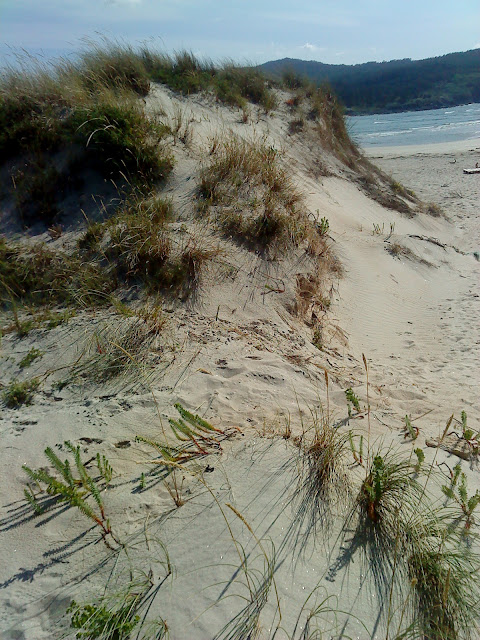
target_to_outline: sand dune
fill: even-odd
[[[98,593],[117,561],[126,572],[130,562],[139,570],[152,571],[152,582],[161,586],[153,610],[167,620],[172,640],[213,638],[244,606],[238,596],[248,593],[242,571],[233,570],[247,554],[253,575],[263,575],[275,549],[275,584],[269,583],[269,603],[261,613],[262,637],[270,638],[277,624],[292,638],[297,618],[311,593],[306,610],[328,598],[317,623],[333,637],[384,638],[390,566],[378,567],[352,543],[354,528],[344,529],[345,511],[339,502],[323,524],[303,521],[295,491],[301,459],[292,439],[281,439],[289,426],[297,437],[312,408],[347,429],[366,430],[367,388],[362,353],[368,359],[371,409],[371,439],[409,455],[412,446],[402,435],[404,414],[418,419],[418,447],[441,433],[449,416],[466,410],[473,430],[479,429],[480,333],[479,260],[478,176],[464,176],[462,169],[478,160],[478,146],[471,142],[453,147],[375,150],[370,157],[388,174],[444,210],[445,217],[420,213],[410,218],[370,200],[349,178],[350,173],[334,156],[321,152],[331,175],[313,178],[312,169],[320,150],[307,148],[300,137],[288,134],[288,108],[282,105],[273,115],[254,114],[248,124],[242,123],[238,112],[200,98],[180,99],[159,86],[147,99],[147,108],[180,109],[191,130],[191,143],[175,147],[177,165],[165,189],[185,223],[190,225],[199,168],[214,137],[230,131],[247,138],[260,139],[280,151],[313,216],[328,218],[330,242],[344,273],[329,275],[324,295],[330,300],[321,319],[322,349],[312,343],[312,328],[293,313],[296,277],[309,274],[298,255],[268,262],[230,242],[226,259],[210,268],[195,302],[165,301],[166,328],[153,356],[156,370],[147,384],[133,386],[127,381],[94,386],[87,382],[58,390],[51,384],[62,377],[61,371],[49,378],[30,406],[1,411],[3,462],[0,534],[2,542],[0,625],[5,639],[41,640],[61,636],[69,619],[64,612],[73,597],[78,601]],[[51,445],[63,457],[65,439],[79,444],[86,459],[99,453],[107,455],[116,473],[105,495],[106,508],[120,537],[129,542],[129,559],[106,549],[89,523],[71,509],[32,518],[25,507],[23,463],[35,468],[45,465],[42,450]],[[199,460],[195,468],[203,482],[185,471],[181,491],[186,504],[177,509],[160,475],[153,474],[149,447],[134,442],[136,435],[158,439],[176,401],[203,416],[216,427],[230,430],[218,453]],[[114,321],[108,315],[86,311],[50,331],[35,329],[21,341],[11,332],[2,338],[2,383],[20,375],[18,361],[34,347],[45,353],[29,370],[31,376],[74,362],[95,325]],[[351,387],[360,398],[360,416],[349,420],[344,390]],[[426,459],[456,464],[448,452],[425,449]],[[167,571],[161,544],[166,546],[176,572],[163,584]],[[476,472],[463,463],[472,490],[480,488]],[[402,595],[396,593],[394,623],[400,624]],[[146,487],[141,487],[140,473],[146,473]],[[225,503],[242,513],[244,522]],[[275,591],[283,614],[280,622]],[[361,471],[351,469],[353,481]],[[330,384],[327,397],[325,370]]]

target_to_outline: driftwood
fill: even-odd
[[[438,239],[421,235],[409,234],[408,238],[409,237],[421,240],[427,242],[431,243],[444,249],[445,250],[448,245],[441,243]]]
[[[434,438],[425,440],[428,447],[436,448],[438,447],[464,460],[470,460],[474,455],[472,447],[466,440],[455,435],[453,434],[447,436],[442,440]]]

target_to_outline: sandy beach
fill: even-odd
[[[301,435],[323,420],[368,439],[372,451],[394,449],[401,456],[411,456],[413,447],[423,447],[427,461],[452,466],[461,461],[472,492],[480,488],[475,464],[425,443],[441,434],[450,416],[466,411],[471,428],[478,432],[480,367],[480,217],[478,213],[480,175],[462,174],[480,160],[480,140],[454,144],[366,150],[371,161],[423,200],[440,208],[405,216],[370,199],[351,178],[351,171],[325,156],[329,175],[314,174],[319,151],[288,131],[289,112],[283,104],[273,116],[258,115],[245,125],[237,112],[199,97],[180,99],[159,86],[146,101],[148,109],[161,105],[170,115],[179,109],[192,128],[189,146],[175,145],[176,167],[165,191],[183,217],[177,224],[179,235],[189,224],[198,172],[215,137],[228,130],[246,138],[260,138],[280,152],[315,219],[327,218],[331,247],[342,268],[323,293],[320,346],[312,338],[312,327],[293,313],[297,282],[309,275],[302,258],[283,258],[266,265],[257,256],[231,243],[225,256],[208,275],[195,303],[164,302],[165,330],[150,351],[153,375],[135,386],[127,380],[94,386],[87,381],[62,388],[63,368],[75,362],[97,328],[124,326],[113,314],[85,311],[53,329],[37,328],[21,339],[11,332],[2,336],[2,384],[24,374],[18,363],[33,347],[43,353],[29,368],[28,376],[49,374],[31,406],[3,410],[0,418],[3,464],[1,495],[0,631],[4,640],[43,640],[75,636],[65,612],[71,602],[97,597],[112,576],[147,575],[156,590],[150,611],[167,621],[170,640],[229,638],[227,624],[236,617],[246,625],[244,606],[254,591],[256,605],[263,596],[260,618],[261,638],[301,638],[308,612],[316,611],[308,621],[333,638],[383,639],[401,627],[408,591],[389,591],[396,568],[355,544],[356,525],[346,500],[365,470],[350,456],[345,462],[349,482],[336,486],[332,509],[308,515],[317,505],[304,500],[298,484],[302,476]],[[74,509],[61,508],[33,517],[22,496],[27,481],[21,465],[38,468],[47,464],[42,452],[48,445],[64,460],[66,440],[80,446],[84,460],[106,455],[115,472],[103,495],[110,522],[126,546],[113,552],[102,543],[94,526]],[[176,471],[183,506],[175,506],[173,481],[152,462],[152,448],[134,437],[159,440],[176,412],[177,402],[224,432],[215,449],[195,462],[191,471]],[[415,444],[404,435],[405,415],[420,429]],[[350,388],[359,398],[359,411],[348,410],[344,392]],[[68,242],[73,232],[54,242]]]

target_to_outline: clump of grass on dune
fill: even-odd
[[[34,395],[40,386],[40,380],[37,378],[31,378],[31,379],[23,381],[12,380],[9,385],[5,386],[2,392],[2,399],[6,407],[11,408],[17,408],[23,405],[28,405],[32,403]]]
[[[82,260],[79,256],[53,250],[40,243],[28,248],[8,242],[0,237],[0,301],[4,304],[13,303],[17,301],[38,304],[64,303],[79,306],[104,303],[115,288],[115,284],[103,268],[98,263]]]
[[[343,107],[334,93],[327,84],[315,90],[312,94],[310,100],[311,107],[307,117],[318,122],[317,127],[317,131],[324,145],[338,153],[348,164],[351,158],[355,158],[360,155],[358,149],[349,136],[345,120]]]
[[[282,75],[281,86],[295,93],[286,103],[293,109],[297,109],[302,105],[304,112],[305,119],[314,123],[314,127],[323,147],[333,152],[348,164],[360,155],[359,150],[350,137],[347,128],[343,106],[329,85],[324,83],[320,86],[316,86],[307,78],[296,74],[294,70],[286,68]]]
[[[210,162],[201,172],[200,184],[201,208],[207,210],[212,209],[215,220],[224,232],[252,244],[267,247],[272,245],[284,247],[299,245],[314,229],[305,212],[302,195],[296,187],[287,169],[280,164],[279,151],[259,141],[251,142],[232,136],[217,147]]]
[[[408,575],[414,587],[416,597],[413,604],[413,614],[417,625],[424,637],[433,640],[456,640],[460,638],[470,639],[478,637],[478,617],[477,613],[480,588],[479,572],[480,560],[478,555],[455,531],[436,523],[434,527],[421,527],[425,534],[418,540],[417,549],[407,557]]]
[[[257,104],[263,107],[266,112],[272,111],[276,105],[276,98],[265,77],[260,71],[251,67],[242,68],[230,63],[223,66],[214,77],[214,90],[217,97],[220,101],[240,107],[244,107],[247,101]]]
[[[360,516],[360,525],[356,533],[357,543],[366,545],[375,576],[381,587],[390,591],[389,617],[401,599],[402,621],[412,620],[406,631],[396,637],[420,637],[432,640],[457,640],[477,637],[478,629],[477,607],[480,596],[480,557],[473,551],[472,538],[467,540],[464,531],[459,531],[453,512],[431,501],[427,486],[432,476],[433,466],[422,469],[410,459],[400,457],[393,450],[377,451],[371,459],[357,497],[356,507]],[[409,594],[405,595],[405,585],[409,585]],[[467,533],[477,540],[476,533]]]
[[[4,161],[10,161],[13,194],[23,223],[27,226],[39,221],[50,224],[59,212],[58,208],[72,175],[81,173],[82,169],[95,170],[103,177],[123,184],[127,193],[129,187],[151,188],[169,175],[173,167],[173,156],[164,143],[171,129],[154,116],[147,115],[139,95],[148,92],[149,84],[147,73],[138,54],[127,46],[105,43],[101,46],[93,44],[74,62],[62,59],[51,65],[28,59],[14,68],[4,70],[0,75],[0,153]]]
[[[150,292],[182,290],[185,295],[192,292],[199,286],[202,273],[207,263],[219,254],[219,249],[205,245],[194,237],[182,247],[169,230],[168,223],[174,219],[174,210],[171,202],[158,196],[146,198],[135,193],[114,216],[104,223],[95,223],[89,226],[84,234],[79,240],[79,247],[81,251],[98,259],[107,258],[110,272],[115,274],[117,281],[142,282]]]
[[[113,318],[96,329],[92,334],[76,363],[70,371],[70,380],[81,380],[98,383],[105,383],[112,380],[121,378],[125,383],[145,377],[150,373],[155,354],[159,346],[158,339],[166,322],[158,308],[146,308],[134,315],[124,318]]]
[[[327,530],[331,523],[333,514],[343,512],[351,495],[351,482],[347,474],[347,458],[349,454],[349,440],[348,433],[343,433],[330,424],[327,416],[312,411],[311,423],[308,428],[304,428],[303,436],[297,440],[300,451],[300,469],[298,481],[294,496],[295,515],[293,520],[292,531],[297,537],[297,542],[303,539],[304,542],[320,528]]]
[[[201,91],[208,91],[213,93],[219,101],[233,106],[242,107],[248,102],[260,105],[268,112],[276,106],[276,100],[268,79],[258,70],[252,67],[241,67],[229,62],[216,67],[210,60],[200,60],[192,52],[184,50],[171,55],[157,53],[144,49],[141,54],[146,69],[152,80],[165,84],[174,90],[186,94],[197,93]]]

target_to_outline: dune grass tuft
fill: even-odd
[[[105,302],[114,288],[114,284],[106,271],[97,263],[81,259],[78,255],[51,249],[41,243],[28,247],[8,242],[0,236],[0,300],[4,305],[16,300],[36,304],[64,303],[80,306]]]
[[[294,184],[286,168],[282,166],[277,150],[260,141],[248,141],[232,136],[217,145],[210,163],[203,168],[200,179],[200,208],[207,211],[212,209],[214,219],[224,232],[253,245],[267,247],[275,245],[282,248],[297,245],[306,238],[313,228],[306,215],[302,196]]]

